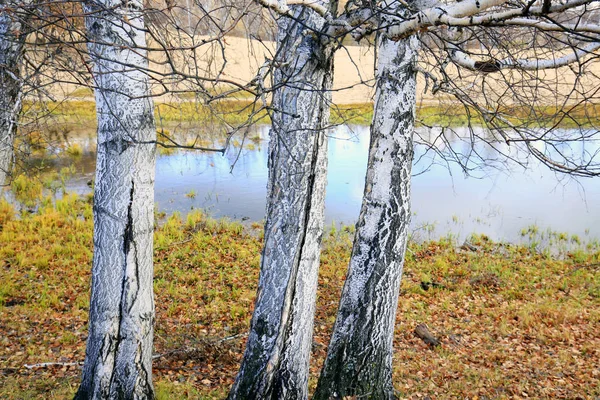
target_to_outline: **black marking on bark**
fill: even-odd
[[[130,285],[127,276],[127,256],[133,241],[133,225],[132,210],[134,191],[135,190],[134,181],[132,180],[131,185],[129,201],[127,209],[127,219],[123,236],[123,256],[121,292],[119,307],[117,320],[118,328],[115,340],[114,355],[114,362],[109,383],[110,391],[116,390],[117,392],[123,394],[122,391],[128,389],[121,387],[122,382],[116,373],[119,354],[119,349],[122,339],[123,318],[128,314],[127,307],[127,299],[128,289]]]
[[[551,0],[543,0],[542,11],[543,14],[548,14],[550,13],[551,5]]]
[[[128,243],[128,247],[126,250],[126,256],[129,251],[133,251],[133,256],[135,280],[135,290],[132,295],[128,310],[128,314],[130,313],[135,303],[136,303],[140,288],[140,273],[137,243],[135,239],[133,230],[134,224],[132,212],[135,190],[135,182],[132,178],[130,196],[127,214],[127,218],[126,239]]]
[[[123,251],[125,259],[124,260],[124,269],[123,271],[126,278],[127,262],[127,256],[130,250],[132,245],[134,245],[133,230],[133,220],[132,211],[134,195],[135,187],[135,183],[132,178],[128,205],[127,208],[127,218],[123,236]]]
[[[113,349],[112,343],[109,347],[109,353],[112,349],[113,357],[113,365],[111,371],[111,375],[109,380],[109,384],[107,388],[110,393],[115,386],[118,390],[118,384],[115,384],[115,380],[118,379],[118,374],[116,374],[118,357],[119,353],[119,349],[121,342],[121,332],[122,326],[123,306],[121,302],[119,309],[117,322],[118,326],[117,333],[114,339],[110,336],[110,334],[107,339],[112,342],[114,340],[114,351]],[[125,277],[122,282],[122,286],[121,301],[123,301],[122,297],[125,291],[126,279]]]
[[[126,140],[120,137],[117,137],[110,140],[108,140],[102,143],[108,153],[114,152],[115,153],[121,155],[129,148],[132,142]]]
[[[138,340],[138,354],[140,354],[140,359],[136,363],[136,367],[141,373],[138,379],[142,380],[141,387],[142,391],[145,395],[144,398],[149,400],[154,398],[154,391],[152,386],[151,377],[151,373],[145,367],[143,358],[141,356],[143,353],[143,342]]]
[[[129,11],[139,11],[141,10],[140,6],[137,5],[136,2],[129,0],[121,0],[120,3],[120,7],[128,10]]]
[[[528,16],[531,6],[538,0],[530,0],[524,8],[522,12],[523,17],[524,16]]]
[[[486,73],[489,73],[496,72],[500,71],[502,66],[501,66],[500,62],[499,62],[495,60],[490,60],[486,61],[476,61],[474,64],[474,68],[479,71]]]

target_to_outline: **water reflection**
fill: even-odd
[[[415,159],[420,162],[415,166],[412,187],[413,228],[417,228],[425,223],[436,224],[436,231],[431,238],[451,232],[463,237],[472,232],[485,233],[496,239],[518,241],[520,229],[533,224],[584,236],[600,237],[600,179],[582,179],[576,181],[559,176],[536,163],[521,158],[516,150],[500,143],[493,144],[500,150],[528,166],[526,170],[517,164],[505,165],[505,159],[485,146],[472,146],[468,139],[471,132],[458,130],[451,139],[452,148],[480,163],[480,169],[470,171],[471,176],[466,176],[462,167],[456,164],[448,164],[422,144],[415,147]],[[261,141],[247,142],[245,148],[233,147],[225,155],[178,151],[169,155],[159,155],[157,159],[156,188],[156,201],[161,211],[186,213],[193,208],[204,208],[214,215],[241,219],[260,220],[264,217],[267,173],[268,126],[256,127],[251,136],[259,136]],[[369,142],[368,127],[339,127],[329,135],[329,166],[326,205],[326,223],[355,223],[361,204]],[[83,156],[76,164],[77,176],[66,184],[69,190],[84,193],[90,190],[86,184],[93,176],[94,163],[92,155]],[[437,142],[443,150],[444,145],[436,141],[440,131],[420,129],[418,133],[421,141]],[[592,150],[575,147],[583,145],[575,143],[571,148],[572,152],[583,154]],[[82,138],[81,145],[85,148],[90,146],[89,138]]]

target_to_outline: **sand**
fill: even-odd
[[[505,71],[489,75],[462,71],[460,81],[458,71],[451,64],[445,69],[451,81],[458,82],[458,87],[466,97],[490,106],[522,104],[541,105],[558,105],[564,102],[571,104],[591,96],[597,85],[600,74],[600,62],[593,62],[585,66],[586,74],[571,68],[543,71],[535,75],[541,79],[516,71]],[[172,59],[179,70],[189,75],[219,80],[226,89],[238,85],[245,85],[253,79],[266,58],[272,59],[275,46],[274,42],[265,42],[237,37],[227,37],[222,41],[202,45],[195,51],[181,51],[172,53]],[[373,46],[353,45],[339,49],[335,55],[333,101],[337,104],[353,104],[373,101],[374,87],[375,52]],[[160,53],[151,53],[150,69],[158,73],[151,74],[158,79],[167,80],[166,88],[172,91],[188,91],[188,95],[174,96],[170,94],[157,96],[156,102],[184,101],[193,97],[189,96],[198,90],[198,81],[209,90],[215,90],[207,80],[188,80],[183,82],[172,74]],[[434,104],[441,100],[446,102],[453,98],[441,91],[434,95],[430,90],[424,93],[425,83],[423,74],[418,74],[418,103]],[[53,90],[59,97],[68,98],[79,86],[61,83],[60,90]],[[428,69],[434,64],[433,56],[424,54],[421,60],[421,69]],[[154,85],[154,94],[160,95],[164,90],[164,86]],[[196,44],[209,39],[208,37],[195,37]],[[94,98],[88,94],[80,97],[89,100]],[[569,98],[565,101],[567,93]]]

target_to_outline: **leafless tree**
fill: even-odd
[[[64,90],[84,86],[95,89],[99,121],[99,168],[97,175],[97,205],[117,189],[116,203],[106,207],[118,222],[105,237],[122,259],[101,264],[102,249],[95,258],[95,265],[103,265],[123,283],[120,297],[100,296],[92,308],[88,354],[81,397],[100,389],[105,397],[122,390],[129,396],[151,396],[148,350],[151,334],[149,299],[131,324],[123,324],[129,338],[144,342],[140,356],[127,341],[121,357],[113,347],[98,347],[101,341],[120,337],[121,319],[101,318],[100,303],[110,298],[111,309],[131,316],[137,301],[129,296],[141,290],[151,299],[151,264],[148,260],[148,203],[154,159],[147,149],[155,145],[182,146],[175,135],[168,135],[158,111],[159,138],[154,137],[151,99],[169,107],[183,107],[187,94],[193,94],[192,108],[199,113],[209,113],[226,140],[268,114],[273,124],[270,147],[269,194],[259,291],[246,353],[230,398],[306,398],[309,355],[316,286],[326,165],[325,134],[330,106],[333,53],[351,40],[373,41],[378,55],[373,83],[377,88],[365,192],[349,269],[327,358],[316,392],[316,398],[342,398],[348,396],[394,398],[391,370],[393,332],[410,214],[410,181],[414,143],[427,145],[432,162],[457,162],[468,172],[483,165],[511,160],[526,165],[532,156],[553,170],[581,177],[599,175],[597,113],[599,33],[597,4],[592,0],[543,1],[465,0],[459,2],[413,1],[349,1],[339,8],[337,2],[302,0],[259,0],[239,2],[131,2],[129,8],[119,3],[87,3],[83,10],[74,3],[67,13],[56,7],[3,7],[0,23],[10,23],[9,15],[20,15],[36,28],[24,36],[0,27],[0,33],[11,39],[5,55],[18,44],[40,49],[2,62],[11,82],[17,82],[14,67],[21,56],[36,73],[36,88],[56,97],[56,85]],[[443,125],[434,129],[415,129],[420,89],[445,105],[449,115],[468,115],[466,135],[442,118]],[[245,40],[250,67],[233,76],[231,66],[234,59],[227,42]],[[145,250],[144,280],[129,280],[134,269],[135,236]],[[92,366],[112,363],[113,369],[134,368],[137,382],[106,378],[107,369]],[[11,142],[17,114],[13,111],[3,135]],[[2,98],[1,109],[19,111],[13,96]],[[97,279],[93,291],[109,290],[108,278]],[[112,177],[106,168],[109,158],[122,167]],[[225,113],[243,112],[243,120],[232,124]],[[188,148],[223,151],[223,147],[194,145]],[[140,231],[132,230],[132,217],[140,218]],[[98,226],[102,226],[101,213],[97,208]],[[474,129],[481,123],[487,130]]]
[[[349,2],[339,17],[318,2],[301,1],[289,3],[261,0],[261,4],[283,17],[291,17],[290,5],[308,8],[323,18],[325,28],[319,33],[322,43],[339,42],[350,33],[355,39],[376,36],[378,54],[374,119],[371,128],[371,145],[364,197],[348,273],[326,361],[317,387],[316,398],[342,398],[348,396],[394,398],[391,372],[392,344],[397,302],[410,217],[410,177],[414,142],[427,145],[435,157],[460,164],[466,172],[493,162],[515,161],[524,165],[529,161],[521,156],[535,158],[553,170],[577,176],[594,176],[598,174],[598,152],[594,102],[598,87],[594,69],[597,64],[598,26],[589,23],[595,5],[590,1],[573,1],[555,5],[528,3],[514,3],[498,0],[451,3],[387,1],[379,2]],[[417,75],[424,77],[425,86],[443,102],[467,115],[468,135],[459,136],[458,146],[450,139],[458,131],[450,125],[427,131],[414,129]],[[285,277],[270,281],[273,290],[289,287]],[[303,391],[285,393],[289,398],[306,397]],[[576,129],[560,129],[569,118]],[[253,326],[251,334],[269,337]],[[474,127],[479,124],[488,128],[483,133]],[[490,149],[504,157],[489,156]],[[267,244],[264,252],[276,250]],[[572,79],[565,79],[565,74],[572,74]]]
[[[13,148],[14,138],[17,128],[17,119],[22,107],[23,85],[23,70],[21,66],[24,50],[24,43],[28,32],[27,20],[16,17],[10,10],[14,8],[19,9],[29,6],[31,2],[21,3],[6,1],[0,11],[0,187],[4,186],[12,164],[14,155]]]
[[[298,7],[277,9],[284,14],[278,20],[278,35],[276,52],[272,62],[273,74],[273,98],[271,106],[272,127],[269,148],[269,175],[265,230],[265,243],[262,255],[259,288],[248,341],[241,367],[229,399],[263,399],[306,398],[308,394],[309,357],[311,347],[321,238],[323,230],[327,159],[327,141],[325,130],[328,125],[333,73],[333,43],[322,43],[318,35],[326,21],[314,10]],[[315,3],[327,10],[331,5],[328,1]]]
[[[597,130],[580,127],[573,132],[558,129],[561,119],[572,118],[580,123],[592,123],[585,114],[579,121],[573,111],[578,106],[592,106],[598,84],[594,74],[585,77],[586,64],[597,57],[596,51],[600,46],[595,27],[581,23],[587,16],[590,2],[576,1],[554,5],[516,4],[500,0],[489,0],[443,4],[393,1],[379,3],[376,9],[360,4],[345,17],[350,20],[353,12],[365,15],[366,30],[377,30],[380,38],[378,44],[377,87],[370,153],[363,203],[350,264],[326,361],[317,387],[316,398],[342,398],[348,396],[364,396],[376,398],[395,398],[392,381],[392,345],[398,295],[409,222],[409,187],[415,112],[406,102],[413,102],[417,73],[422,72],[436,93],[448,95],[474,119],[478,117],[493,133],[488,137],[477,137],[474,128],[470,130],[471,147],[466,154],[455,151],[446,134],[450,129],[442,129],[439,136],[419,138],[446,159],[455,160],[467,169],[472,161],[487,162],[476,146],[477,139],[511,157],[515,157],[501,145],[516,147],[527,152],[554,170],[582,176],[598,175],[598,150],[597,143],[577,154],[568,148],[570,144],[598,140]],[[566,92],[561,88],[560,67],[574,67],[572,89]],[[421,63],[412,52],[417,36],[422,44]],[[556,16],[570,10],[576,15],[559,21]],[[580,81],[591,77],[590,87],[580,87]],[[398,58],[396,47],[387,43],[394,40],[402,49]],[[550,106],[540,100],[552,95]],[[547,128],[540,115],[552,122]]]

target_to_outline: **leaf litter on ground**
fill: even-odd
[[[484,236],[472,236],[468,249],[446,240],[410,244],[400,294],[394,344],[394,384],[400,398],[454,399],[533,398],[596,399],[600,394],[600,275],[595,267],[600,260],[598,245],[558,260],[529,247],[494,243]],[[86,341],[93,226],[90,201],[70,194],[58,199],[42,199],[35,211],[18,213],[3,199],[0,210],[0,399],[70,399],[77,388]],[[234,379],[244,349],[257,285],[262,241],[260,230],[234,221],[214,219],[198,211],[181,218],[177,213],[158,224],[155,231],[155,278],[156,316],[153,374],[158,399],[224,398]],[[323,244],[309,384],[313,391],[324,359],[351,250],[353,231],[352,227],[327,231]],[[413,333],[423,323],[441,344],[430,347]]]

